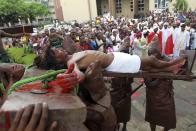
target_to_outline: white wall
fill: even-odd
[[[193,10],[196,9],[196,0],[187,0],[188,3],[190,8]]]
[[[64,18],[65,21],[78,20],[76,21],[82,22],[90,20],[90,15],[89,11],[88,0],[65,0],[61,0],[61,4]],[[97,16],[97,11],[96,0],[89,0],[90,1],[91,9],[91,17],[94,18]]]
[[[149,10],[154,10],[155,9],[155,5],[154,0],[149,0]]]

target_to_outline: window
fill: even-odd
[[[116,0],[116,13],[121,13],[122,11],[122,7],[121,0]]]
[[[155,4],[155,8],[158,8],[158,4]]]
[[[154,1],[155,5],[155,9],[159,8],[158,7],[158,0],[156,0]]]
[[[166,3],[166,7],[170,6],[168,5],[170,4]]]
[[[144,11],[144,0],[138,0],[138,10],[140,11]]]
[[[133,4],[133,0],[130,0],[130,9],[132,13],[134,9],[133,6],[134,8]]]
[[[165,8],[166,2],[166,0],[161,0],[160,3],[161,6],[162,4],[162,8]]]
[[[169,0],[154,0],[156,10],[157,9],[164,9],[168,7]]]

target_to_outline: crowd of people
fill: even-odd
[[[196,26],[195,19],[196,11],[190,12],[185,14],[177,12],[171,13],[166,11],[158,14],[152,12],[144,18],[138,19],[119,18],[115,19],[112,17],[97,17],[95,21],[88,23],[81,23],[76,22],[69,28],[55,28],[45,29],[38,33],[32,33],[27,40],[29,45],[37,55],[33,63],[39,68],[50,69],[60,69],[70,65],[76,62],[76,72],[79,77],[80,84],[88,90],[81,89],[81,97],[85,104],[90,107],[93,104],[101,105],[97,99],[91,94],[92,90],[100,89],[102,85],[105,91],[104,81],[101,79],[96,79],[98,75],[102,77],[101,73],[101,69],[105,69],[108,71],[112,71],[124,73],[137,73],[140,69],[145,71],[160,72],[160,71],[178,73],[176,70],[179,66],[178,64],[184,64],[184,59],[178,59],[180,55],[181,50],[191,49],[196,50],[196,33],[195,35]],[[172,79],[156,79],[146,78],[144,81],[146,85],[146,115],[145,120],[149,122],[152,131],[156,131],[156,125],[164,126],[164,131],[166,131],[176,127],[175,105],[174,101]],[[89,129],[95,130],[97,125],[91,121],[89,125],[88,120],[86,124]],[[108,108],[104,110],[109,110],[111,114],[110,115],[114,118],[115,114],[113,111],[113,107],[109,104]],[[113,121],[114,125],[111,124],[112,128],[108,126],[108,130],[114,130],[116,121]],[[102,84],[99,88],[95,83],[99,80]],[[90,95],[93,99],[89,101],[88,95]],[[10,46],[18,46],[18,44],[13,44]],[[92,116],[87,116],[87,120],[92,117]],[[129,69],[134,69],[134,71],[129,71]],[[47,107],[46,105],[42,107],[45,109]],[[128,62],[123,64],[120,62],[124,62]],[[132,64],[128,63],[132,60]],[[107,123],[109,119],[104,121]],[[87,85],[90,83],[91,86]]]
[[[41,48],[50,40],[53,46],[57,47],[62,45],[63,37],[68,36],[74,41],[76,46],[81,50],[97,50],[105,52],[116,52],[124,50],[128,53],[143,56],[147,55],[147,49],[155,35],[157,35],[159,39],[160,46],[162,53],[171,56],[175,57],[179,56],[179,51],[186,49],[196,49],[195,20],[195,10],[194,12],[184,13],[173,13],[165,12],[158,14],[151,12],[147,17],[139,19],[135,19],[119,18],[115,19],[112,17],[97,17],[96,20],[91,23],[84,23],[80,24],[76,22],[68,28],[64,28],[64,27],[60,25],[56,28],[44,29],[40,32],[32,33],[30,37],[22,37],[19,42],[14,37],[11,44],[6,41],[4,42],[5,47],[18,46],[24,46],[20,43],[25,43],[25,40],[27,44],[36,50],[38,50]]]

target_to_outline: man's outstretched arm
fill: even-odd
[[[24,36],[25,35],[29,35],[29,33],[23,33],[13,34],[7,33],[1,30],[0,32],[0,36],[3,37],[11,37],[11,38]]]

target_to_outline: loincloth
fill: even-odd
[[[113,52],[114,58],[112,62],[109,66],[104,69],[107,71],[108,71],[120,73],[137,73],[140,69],[141,64],[141,60],[139,56],[135,55],[130,55],[125,53],[119,52]]]

